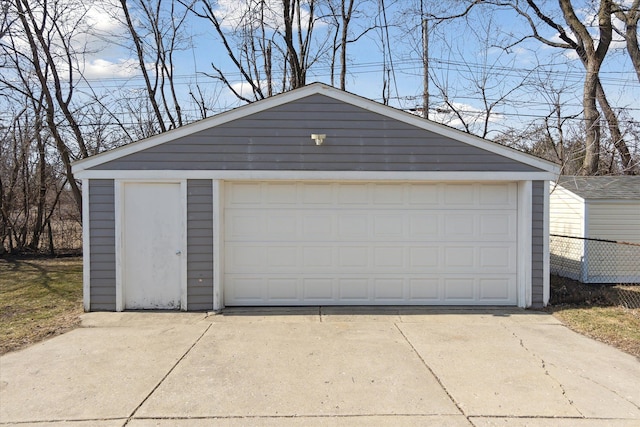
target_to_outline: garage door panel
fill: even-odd
[[[405,225],[404,215],[385,214],[381,215],[373,215],[373,235],[371,236],[374,240],[378,240],[379,237],[400,239],[404,237],[404,223]]]
[[[331,269],[335,263],[333,258],[335,252],[333,246],[307,246],[302,248],[302,254],[303,258],[302,263],[306,271],[313,269]]]
[[[342,301],[351,303],[360,302],[369,302],[369,279],[365,278],[347,278],[338,280],[338,298]]]
[[[479,217],[479,234],[484,240],[499,241],[513,241],[516,237],[517,229],[516,214],[514,210],[513,212],[499,213],[494,212],[481,214]]]
[[[401,246],[385,246],[381,247],[375,247],[373,251],[373,265],[377,268],[389,269],[393,270],[393,268],[402,269],[406,266],[407,257],[405,254],[406,248]]]
[[[356,214],[342,213],[337,215],[337,223],[338,225],[337,230],[338,232],[336,236],[330,236],[339,239],[345,239],[349,240],[355,238],[362,240],[367,239],[370,235],[369,223],[370,217],[366,214]]]
[[[263,186],[261,183],[253,182],[244,182],[240,183],[228,183],[226,187],[228,191],[226,193],[227,202],[231,205],[249,205],[258,203],[261,203],[261,194]]]
[[[437,184],[409,184],[407,201],[409,205],[431,206],[429,207],[439,206],[441,202],[440,192],[441,194],[441,187]]]
[[[269,186],[268,191],[263,190],[261,195],[266,204],[283,204],[294,205],[297,203],[296,186],[294,183],[271,183]]]
[[[226,305],[407,304],[516,304],[517,202],[517,184],[444,184],[300,183],[293,183],[229,183],[225,190],[225,223],[224,292]]]
[[[401,278],[379,278],[373,280],[373,296],[375,301],[393,301],[400,302],[405,299],[406,299],[404,282],[406,281]]]
[[[443,304],[466,305],[480,304],[495,305],[514,304],[514,280],[496,276],[477,277],[468,275],[445,277],[423,277],[391,276],[378,278],[366,277],[346,277],[339,279],[331,279],[324,277],[303,277],[295,278],[275,275],[271,278],[239,276],[232,275],[227,283],[228,293],[225,297],[228,301],[232,301],[237,305],[319,305],[384,304],[437,305]]]
[[[444,248],[443,269],[450,272],[458,272],[462,271],[467,272],[473,271],[476,267],[475,256],[476,251],[474,246],[450,246]]]
[[[479,197],[478,204],[492,207],[512,207],[515,203],[515,195],[516,193],[515,188],[516,184],[512,183],[495,183],[493,184],[484,184],[479,187],[478,195]]]
[[[300,300],[298,285],[298,280],[291,278],[275,278],[266,280],[267,292],[268,298],[275,301],[283,301],[296,302]]]
[[[491,278],[489,279],[478,279],[479,295],[479,300],[497,302],[510,300],[511,296],[510,294],[512,282],[508,279]]]
[[[416,213],[411,213],[407,215],[408,219],[408,223],[409,237],[416,239],[430,238],[439,235],[438,230],[442,228],[440,221],[441,216],[436,213],[422,212]]]
[[[264,271],[266,264],[266,259],[267,247],[256,245],[247,245],[237,246],[229,245],[226,247],[227,255],[225,258],[226,265],[225,266],[226,271],[233,272],[251,270],[251,269]]]
[[[408,282],[409,299],[418,303],[436,303],[443,300],[441,279],[437,278],[418,278],[416,279],[409,279]]]
[[[304,278],[301,280],[302,284],[302,296],[303,300],[316,301],[331,301],[335,299],[334,280],[326,278]]]
[[[474,283],[474,279],[470,277],[463,278],[458,277],[454,278],[448,278],[444,279],[444,298],[453,302],[463,303],[464,302],[471,302],[476,300],[476,295]]]
[[[418,246],[409,248],[409,267],[413,270],[427,269],[429,271],[437,270],[441,264],[441,256],[442,248],[438,246]]]
[[[493,247],[482,247],[478,249],[479,257],[480,257],[479,268],[484,272],[503,272],[507,273],[514,270],[516,267],[514,252],[515,248],[500,246]]]
[[[267,290],[263,282],[265,280],[257,277],[233,277],[229,283],[233,285],[225,289],[225,297],[230,300],[235,301],[241,304],[263,304],[267,299]]]
[[[311,205],[324,204],[332,204],[334,201],[334,187],[329,183],[306,183],[298,186],[300,199],[302,203]]]
[[[337,187],[337,203],[343,206],[356,205],[367,205],[369,202],[369,187],[367,184],[357,183],[345,183]]]
[[[303,235],[308,238],[321,238],[334,235],[335,223],[333,216],[308,214],[302,218],[302,230]]]
[[[474,186],[474,184],[444,184],[444,189],[443,187],[444,195],[443,200],[445,205],[450,206],[455,206],[459,207],[466,206],[474,206],[477,199],[476,194],[477,190]]]
[[[298,235],[298,221],[299,217],[290,213],[282,214],[275,216],[270,216],[265,218],[266,225],[267,229],[263,231],[268,235],[275,237],[285,235]]]
[[[346,267],[348,272],[350,268],[366,268],[370,266],[369,257],[369,247],[364,245],[360,246],[346,246],[338,248],[338,260],[337,265],[340,267]]]
[[[470,213],[468,214],[451,213],[448,215],[444,216],[444,235],[450,238],[464,239],[465,240],[476,238],[478,233],[476,221],[476,216]]]
[[[295,246],[274,246],[276,247],[271,247],[265,250],[266,256],[266,265],[272,268],[279,270],[290,268],[295,270],[299,264],[297,257],[298,255],[298,248]]]
[[[244,236],[255,236],[261,234],[265,227],[263,219],[260,215],[252,214],[248,213],[244,214],[232,212],[226,219],[226,237],[231,240],[241,238]]]

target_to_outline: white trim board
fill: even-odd
[[[544,213],[543,218],[543,306],[547,306],[550,299],[550,196],[549,191],[544,191],[543,194]],[[544,182],[543,190],[549,189],[549,182]]]
[[[427,172],[407,171],[283,171],[257,170],[85,170],[74,175],[78,178],[87,179],[165,180],[198,179],[227,180],[328,180],[341,181],[345,180],[362,181],[530,181],[541,180],[548,181],[557,177],[551,172],[507,172],[479,171],[475,172],[453,171],[431,171]]]
[[[532,267],[532,230],[531,226],[532,222],[532,185],[531,181],[523,181],[518,183],[518,218],[517,267],[518,273],[517,277],[518,283],[518,307],[524,308],[532,306],[532,285],[531,281]]]
[[[122,242],[122,218],[124,214],[122,199],[123,195],[122,190],[123,181],[115,180],[114,183],[114,218],[115,240],[116,275],[116,287],[115,291],[116,297],[116,312],[124,311],[123,275]]]
[[[212,180],[213,223],[213,310],[218,311],[224,308],[223,280],[224,276],[224,218],[224,183],[219,180]]]
[[[181,219],[181,253],[180,257],[181,279],[181,284],[180,286],[181,290],[180,311],[188,311],[188,246],[187,233],[188,211],[188,197],[187,180],[180,180],[180,198],[182,206]]]
[[[304,87],[255,102],[173,130],[75,162],[72,167],[74,174],[122,157],[235,120],[313,95],[320,94],[384,116],[467,144],[514,160],[554,174],[559,176],[560,170],[559,166],[539,158],[460,131],[441,124],[426,120],[407,112],[393,108],[348,92],[343,91],[321,83],[314,83]]]

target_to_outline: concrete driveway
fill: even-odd
[[[92,313],[84,315],[83,327],[18,352],[0,357],[0,423],[21,425],[128,426],[367,426],[382,425],[405,426],[550,426],[640,426],[640,363],[636,358],[567,330],[549,314],[517,310],[454,310],[393,308],[310,308],[304,309],[232,310],[216,315],[185,313]]]

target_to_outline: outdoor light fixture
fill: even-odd
[[[326,134],[311,134],[311,139],[315,140],[316,145],[322,145],[326,137]]]

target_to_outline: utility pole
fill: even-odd
[[[423,118],[428,119],[429,113],[429,94],[428,92],[429,88],[428,63],[429,59],[428,52],[428,20],[425,16],[423,7],[423,3],[421,0],[422,35],[423,59]]]

